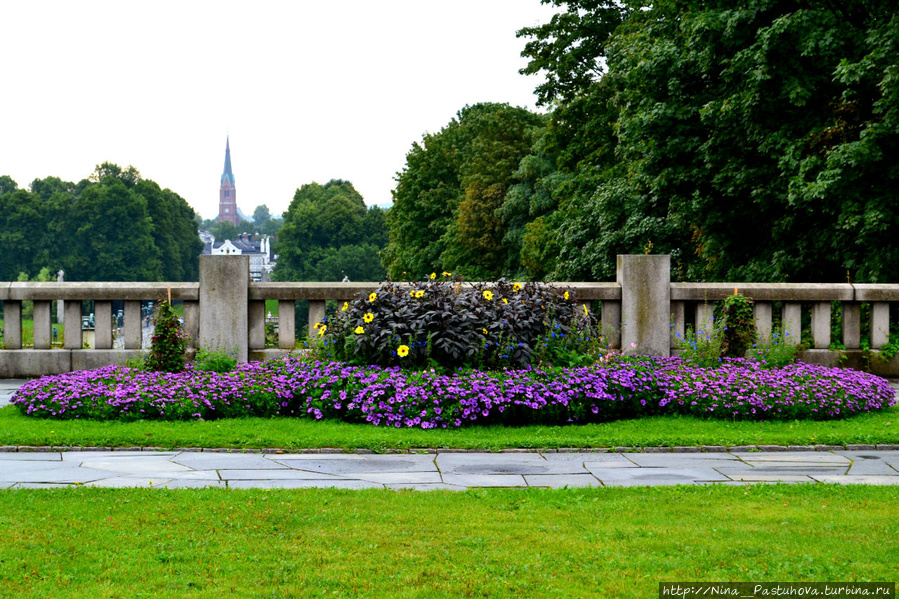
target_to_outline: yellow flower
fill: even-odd
[[[328,326],[322,326],[318,329],[318,333],[321,337],[322,336],[326,333],[327,327]]]
[[[483,293],[483,297],[488,300],[488,301],[493,299],[493,295],[492,291],[486,289]]]
[[[348,302],[345,301],[342,306],[341,311],[345,311],[348,310]]]
[[[420,298],[424,296],[425,292],[423,290],[419,290],[415,292],[415,296],[416,298]]]
[[[448,277],[452,276],[452,273],[445,271],[443,271],[442,274],[444,277]]]
[[[318,329],[322,327],[323,325],[323,323],[321,322],[317,322],[314,326],[315,329]]]
[[[563,295],[563,297],[565,300],[569,300],[570,296],[569,292],[567,291],[565,291]]]
[[[364,314],[363,319],[365,323],[371,323],[374,319],[374,315],[371,313],[368,313]]]
[[[408,346],[404,345],[400,345],[397,350],[397,353],[399,357],[404,357],[408,356],[409,350]]]
[[[483,334],[486,335],[488,334],[488,332],[486,328],[482,328]]]
[[[504,304],[508,304],[509,303],[507,298],[503,298],[502,300]]]
[[[410,296],[412,297],[416,297],[416,292],[415,290],[411,290],[410,292]]]
[[[520,283],[514,283],[513,286],[513,291],[520,291],[522,287]]]
[[[589,312],[586,304],[583,304],[583,308],[585,313],[585,315],[589,316]]]
[[[373,302],[376,301],[377,297],[377,295],[375,292],[371,292],[368,298],[369,302]]]
[[[434,272],[433,271],[430,275],[430,279],[432,280],[436,278],[436,273]]]
[[[356,333],[354,334],[360,335],[365,333],[364,328],[361,326],[357,326],[354,331]]]

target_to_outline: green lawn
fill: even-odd
[[[34,322],[30,319],[22,319],[22,341],[23,347],[33,347],[33,334]],[[64,341],[64,325],[56,323],[52,323],[50,327],[57,332],[57,337],[53,344],[55,346],[61,346]],[[0,330],[5,330],[4,320],[0,317]],[[4,335],[0,333],[0,345],[4,344]]]
[[[899,576],[895,558],[899,547],[899,489],[887,487],[804,485],[761,485],[749,487],[673,487],[600,489],[431,491],[259,490],[114,490],[88,489],[0,491],[0,596],[7,597],[475,597],[656,597],[660,581],[895,581]]]
[[[298,449],[319,447],[364,448],[376,450],[424,447],[442,447],[496,450],[504,448],[615,447],[727,445],[899,444],[899,406],[840,421],[738,422],[680,417],[655,417],[578,426],[471,427],[451,430],[400,429],[339,422],[284,418],[265,419],[257,418],[196,422],[118,421],[50,420],[25,417],[13,405],[0,410],[0,445],[213,447]]]

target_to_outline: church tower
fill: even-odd
[[[224,172],[221,177],[219,209],[219,213],[216,219],[219,222],[226,221],[238,226],[240,220],[236,202],[236,190],[234,178],[232,171],[230,153],[229,138],[226,137],[226,146]]]

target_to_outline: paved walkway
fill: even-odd
[[[0,451],[0,488],[23,488],[68,486],[139,487],[301,488],[305,487],[444,489],[461,490],[477,487],[539,487],[543,488],[696,484],[817,483],[899,485],[899,450],[848,451],[664,453],[495,453],[441,452],[399,454],[285,453],[232,453],[208,450],[203,452],[181,451]]]
[[[697,484],[815,483],[899,485],[899,450],[859,447],[791,451],[765,446],[758,448],[709,448],[705,451],[645,452],[603,451],[586,452],[560,451],[532,452],[516,450],[499,453],[426,450],[401,454],[341,453],[322,449],[319,453],[243,452],[236,450],[174,451],[142,450],[59,450],[55,448],[0,447],[0,488],[38,488],[71,486],[196,488],[201,487],[240,488],[301,488],[305,487],[446,489],[459,490],[480,487],[537,487],[541,488]],[[0,408],[8,403],[10,396],[24,381],[0,380]]]

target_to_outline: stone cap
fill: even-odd
[[[856,299],[852,284],[786,283],[671,283],[671,301],[718,301],[733,295],[736,288],[740,294],[758,301],[852,301]]]
[[[0,300],[99,300],[103,301],[114,300],[157,300],[166,298],[170,288],[172,300],[199,301],[199,283],[116,282],[12,282],[7,284],[0,284]]]

